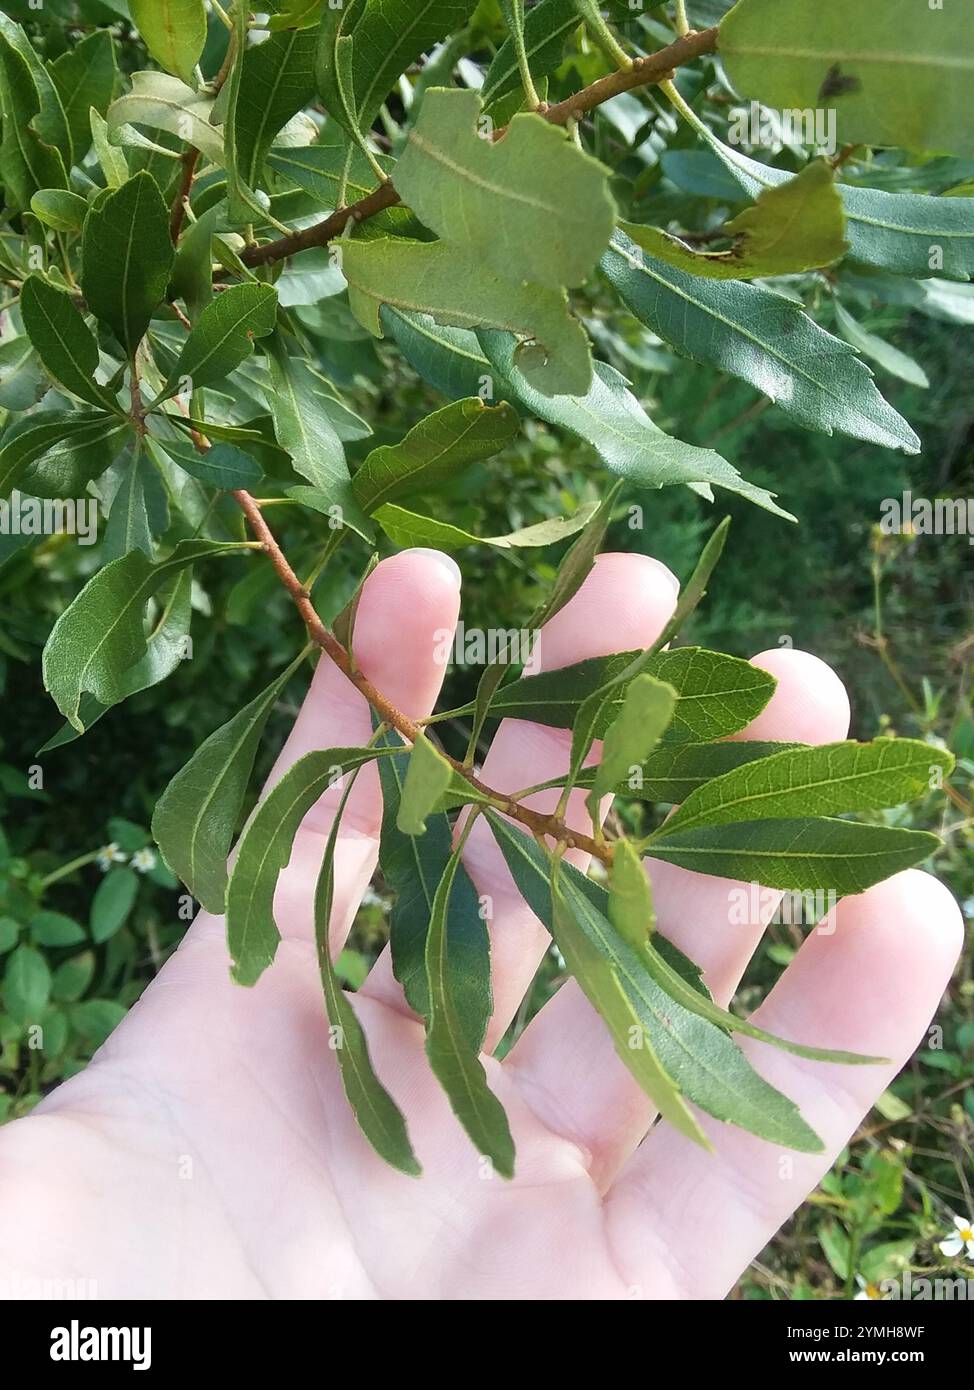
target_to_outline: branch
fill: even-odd
[[[198,149],[190,148],[182,156],[182,171],[179,188],[173,203],[170,224],[170,235],[174,246],[178,243],[185,216],[200,153]]]
[[[630,67],[609,74],[561,102],[550,105],[543,103],[537,112],[551,123],[562,125],[579,118],[613,97],[637,87],[655,84],[672,77],[674,69],[716,51],[718,30],[713,28],[680,36],[671,44],[647,57],[634,59]],[[244,265],[252,267],[275,262],[312,247],[323,247],[344,231],[350,220],[363,221],[402,201],[390,180],[351,206],[337,210],[321,222],[273,242],[247,248],[240,257]],[[504,133],[506,126],[497,131],[494,138],[499,139]]]
[[[411,743],[423,734],[423,729],[399,710],[353,665],[350,655],[319,617],[313,606],[309,593],[292,568],[267,523],[255,498],[246,490],[235,490],[232,494],[244,513],[255,536],[268,556],[283,586],[290,595],[304,622],[311,639],[327,655],[377,712],[382,720],[394,728]],[[551,837],[568,848],[582,849],[608,865],[612,860],[612,847],[569,829],[560,817],[544,814],[512,801],[503,793],[495,791],[479,781],[458,760],[447,758],[455,770],[477,791],[499,805],[501,809],[536,835]]]

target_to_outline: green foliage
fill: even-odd
[[[231,5],[231,41],[200,0],[130,3],[133,28],[82,3],[85,32],[49,16],[0,20],[3,326],[0,330],[0,498],[90,496],[105,527],[91,559],[51,536],[0,535],[0,589],[14,617],[0,625],[0,679],[25,680],[44,631],[43,681],[65,723],[51,733],[33,684],[27,740],[0,767],[0,808],[19,852],[0,835],[0,1074],[23,1108],[90,1057],[183,930],[157,912],[154,893],[176,887],[154,847],[202,904],[226,915],[234,979],[252,986],[277,951],[274,892],[304,815],[328,792],[335,806],[314,913],[325,1006],[348,1099],[372,1147],[404,1173],[420,1171],[400,1113],[381,1083],[341,980],[376,954],[383,935],[334,962],[328,939],[341,811],[334,781],[376,759],[384,802],[381,851],[395,973],[426,1028],[429,1061],[477,1150],[509,1177],[517,1164],[507,1120],[480,1055],[492,1006],[487,914],[464,867],[451,812],[488,820],[520,890],[556,943],[520,1023],[566,968],[606,1020],[620,1056],[671,1124],[705,1144],[693,1107],[782,1145],[815,1152],[818,1136],[736,1047],[734,1032],[833,1063],[869,1060],[797,1047],[720,1008],[657,929],[643,857],[797,891],[857,892],[899,868],[941,855],[971,891],[958,846],[926,833],[953,762],[937,743],[937,693],[917,697],[903,736],[814,748],[735,740],[772,697],[774,679],[737,657],[676,642],[689,622],[713,643],[752,629],[776,641],[795,554],[828,555],[827,526],[787,536],[781,522],[860,506],[866,485],[890,489],[924,436],[950,456],[942,406],[950,352],[929,326],[896,346],[907,314],[947,319],[952,340],[974,320],[969,114],[958,92],[969,62],[958,19],[898,3],[862,18],[830,2],[742,0],[720,23],[720,59],[740,96],[784,108],[834,106],[845,151],[833,165],[811,146],[742,151],[712,54],[652,91],[627,64],[667,38],[659,10],[616,30],[588,0],[494,7],[465,0],[287,0],[272,7],[269,37],[250,35],[248,8]],[[703,614],[697,612],[727,533],[715,530],[666,630],[654,647],[524,676],[506,648],[478,679],[452,671],[441,724],[379,731],[372,746],[307,753],[263,797],[226,864],[278,735],[275,719],[305,657],[270,561],[249,551],[231,492],[252,489],[294,563],[288,590],[351,647],[359,582],[381,552],[413,544],[466,549],[469,600],[487,626],[535,630],[576,592],[603,546],[673,549],[685,574],[716,486],[728,493],[760,599],[731,570]],[[503,716],[573,731],[567,786],[588,791],[592,851],[609,865],[609,892],[563,861],[559,825],[532,839],[516,826],[519,808],[468,780],[486,729]],[[72,860],[64,836],[90,833],[80,811],[45,846],[12,814],[33,749],[83,768],[114,740],[126,752],[111,787],[131,819],[111,823],[94,892],[95,851]],[[930,1232],[877,1239],[903,1195],[895,1162],[878,1158],[839,1175],[818,1244],[842,1284],[892,1265]],[[577,96],[579,117],[563,130],[538,103]],[[970,1049],[961,1030],[937,1065],[953,1077]],[[842,600],[813,591],[795,605],[817,615]],[[128,730],[149,712],[152,759]],[[598,822],[602,798],[618,796],[608,836]],[[30,788],[32,817],[50,827],[43,795]],[[827,436],[858,440],[848,466]],[[873,733],[883,705],[866,679]]]

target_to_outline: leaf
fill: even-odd
[[[77,944],[85,939],[85,930],[79,923],[61,913],[50,911],[41,911],[31,918],[30,925],[31,937],[35,944],[50,947],[60,947]]]
[[[406,835],[424,835],[426,828],[426,819],[452,781],[453,769],[444,756],[433,746],[425,735],[419,735],[413,746],[402,791],[397,821],[397,828]]]
[[[272,32],[282,29],[303,28],[318,24],[322,13],[329,0],[278,0],[277,13],[269,18],[267,26]]]
[[[124,1006],[116,1000],[100,999],[86,1000],[71,1010],[71,1022],[73,1027],[83,1038],[89,1050],[94,1050],[101,1046],[122,1020],[127,1012]]]
[[[326,845],[315,895],[315,929],[317,954],[331,1032],[331,1041],[338,1063],[345,1093],[361,1130],[377,1153],[396,1169],[417,1177],[422,1169],[411,1146],[405,1121],[400,1110],[379,1080],[372,1066],[365,1035],[354,1010],[337,977],[332,960],[329,932],[334,894],[334,859],[342,815],[355,778],[353,773],[336,813]]]
[[[476,7],[476,0],[367,0],[367,3],[346,7],[351,13],[347,23],[338,31],[339,40],[349,46],[349,51],[337,60],[347,83],[346,103],[349,113],[362,131],[367,130],[375,119],[383,102],[401,74],[442,39],[465,25]],[[319,60],[319,73],[330,57],[324,44]],[[328,102],[328,92],[323,90],[329,114],[342,119]],[[329,18],[326,11],[326,33]]]
[[[629,681],[620,708],[605,734],[601,759],[597,767],[588,804],[594,817],[597,813],[599,801],[628,775],[631,767],[643,763],[662,736],[673,715],[678,696],[672,687],[643,672]]]
[[[639,952],[643,952],[655,930],[656,918],[651,887],[640,857],[630,840],[623,838],[614,842],[612,863],[609,874],[608,915],[613,927],[622,939]]]
[[[865,744],[849,741],[784,751],[725,773],[691,794],[658,831],[661,836],[700,825],[717,825],[753,819],[792,818],[799,815],[828,816],[893,807],[915,799],[930,789],[935,779],[948,776],[953,767],[953,756],[934,745],[911,739],[881,738]]]
[[[218,443],[202,454],[194,446],[166,441],[158,441],[165,453],[191,475],[202,482],[225,490],[250,489],[260,482],[264,471],[251,454],[231,443]]]
[[[5,20],[0,30],[0,72],[5,80],[0,85],[0,107],[3,117],[3,137],[0,146],[0,175],[4,185],[5,201],[12,212],[28,209],[32,194],[42,188],[67,188],[67,177],[63,160],[59,151],[41,138],[37,128],[37,118],[41,108],[41,102],[28,62],[8,40]]]
[[[426,944],[426,963],[429,986],[430,1009],[427,1027],[426,1050],[432,1070],[445,1090],[453,1110],[480,1155],[490,1159],[495,1169],[507,1178],[513,1177],[515,1150],[504,1108],[488,1086],[485,1071],[476,1049],[471,1046],[456,1008],[447,923],[450,896],[456,876],[463,873],[459,846],[451,856],[436,891]],[[408,772],[404,796],[410,781]]]
[[[308,653],[305,649],[271,684],[221,727],[210,734],[158,798],[152,820],[152,834],[169,869],[182,880],[205,909],[217,915],[224,911],[228,878],[227,859],[240,816],[261,738],[270,713]]]
[[[91,311],[110,327],[131,357],[143,336],[154,310],[165,295],[173,260],[173,250],[169,229],[169,211],[152,176],[143,171],[100,200],[89,212],[85,223],[82,248],[82,289]]]
[[[838,188],[846,213],[846,233],[852,258],[901,274],[922,278],[937,274],[964,281],[974,275],[974,207],[964,198],[937,197],[913,193],[890,193],[882,190],[842,184]],[[782,185],[795,177],[789,171],[765,165],[722,143],[689,106],[679,100],[680,112],[713,150],[749,197],[758,197],[762,189]]]
[[[151,55],[160,66],[190,85],[194,79],[194,71],[203,51],[207,34],[207,21],[204,0],[129,0],[129,6],[133,20],[140,32]]]
[[[62,53],[49,67],[50,77],[60,96],[70,134],[75,164],[80,165],[90,149],[92,142],[90,114],[92,108],[102,116],[108,111],[118,75],[112,35],[106,28],[89,34],[72,48]]]
[[[869,370],[846,344],[819,328],[794,302],[760,286],[734,281],[715,285],[649,257],[618,229],[602,262],[604,272],[632,313],[681,353],[749,382],[800,423],[828,434],[840,432],[910,453],[919,452],[919,441],[909,425],[878,393]]]
[[[850,315],[846,309],[836,300],[833,304],[836,320],[836,325],[841,336],[860,352],[892,375],[911,384],[925,389],[929,388],[929,380],[922,368],[910,357],[883,339],[869,332]]]
[[[0,344],[0,408],[14,413],[27,410],[38,402],[48,389],[47,379],[42,373],[37,355],[28,337],[25,333],[15,338],[9,338]]]
[[[97,342],[68,294],[57,289],[39,275],[29,275],[22,287],[20,305],[25,329],[46,370],[69,391],[90,404],[119,413],[120,409],[107,389],[93,380],[100,361]]]
[[[403,312],[383,306],[379,315],[383,329],[391,333],[404,357],[423,379],[450,398],[455,399],[478,394],[492,383],[492,366],[487,360],[474,333],[468,330],[438,324],[428,314]]]
[[[519,421],[515,411],[507,404],[489,408],[477,397],[462,400],[438,410],[415,425],[398,444],[381,446],[370,453],[354,476],[353,489],[364,511],[370,513],[389,502],[424,492],[440,483],[451,481],[472,464],[493,456],[509,445],[519,433]]]
[[[580,323],[571,315],[565,293],[531,285],[517,286],[468,255],[464,249],[445,242],[426,243],[384,238],[369,242],[351,241],[343,244],[342,268],[349,285],[349,302],[356,319],[376,337],[382,336],[379,310],[384,303],[400,310],[426,312],[442,323],[463,327],[487,326],[503,329],[522,339],[515,350],[515,357],[528,382],[544,394],[585,393],[592,382],[592,367],[588,340]]]
[[[777,889],[833,893],[838,896],[860,893],[882,880],[927,858],[941,843],[937,835],[833,819],[794,818],[755,820],[732,824],[700,825],[684,830],[677,830],[644,846],[645,854],[700,872]]]
[[[384,878],[395,896],[390,919],[390,942],[393,970],[411,1008],[421,1017],[427,1019],[430,1011],[425,952],[436,889],[452,855],[453,828],[445,813],[434,811],[427,816],[425,833],[420,837],[403,833],[397,825],[403,785],[411,754],[397,734],[388,732],[383,746],[398,749],[394,756],[381,759],[378,768],[384,804],[380,840],[380,864]],[[473,1051],[480,1050],[493,1009],[490,968],[490,940],[480,901],[469,876],[461,870],[457,874],[447,908],[448,949],[454,1007]]]
[[[684,743],[727,737],[749,724],[766,705],[775,687],[774,678],[743,660],[697,648],[685,647],[655,654],[645,664],[645,672],[675,688],[678,698],[666,738]],[[491,716],[527,719],[554,727],[571,728],[583,701],[623,671],[641,653],[633,652],[594,658],[560,669],[524,677],[501,688],[491,705]],[[593,737],[602,737],[617,712],[627,687],[617,686],[614,699],[606,704],[593,729]]]
[[[650,420],[620,373],[608,364],[596,361],[590,389],[583,395],[547,395],[536,389],[516,364],[513,339],[507,334],[481,331],[477,337],[500,380],[494,386],[501,395],[507,391],[539,418],[565,428],[592,445],[610,471],[637,486],[654,489],[682,483],[709,497],[711,483],[743,496],[765,509],[788,520],[796,519],[775,504],[773,494],[748,482],[717,452],[691,445],[667,436]]]
[[[89,112],[91,136],[98,162],[104,175],[107,188],[119,188],[127,181],[129,174],[127,159],[123,151],[112,143],[107,121],[100,116],[97,110],[93,108]],[[121,126],[122,130],[129,128]]]
[[[121,700],[160,683],[168,677],[188,655],[187,637],[190,631],[191,617],[192,569],[185,569],[177,577],[161,606],[155,625],[146,640],[146,652],[142,659],[126,671],[119,681],[117,697]],[[89,694],[83,694],[79,708],[79,717],[85,732],[107,712],[109,706],[103,705]],[[78,739],[80,733],[68,722],[37,751],[40,755]]]
[[[560,66],[566,38],[579,26],[579,18],[573,0],[542,0],[527,12],[524,21],[525,51],[529,67],[535,79],[550,75]],[[516,49],[512,38],[507,38],[498,50],[487,72],[481,92],[484,107],[489,107],[521,86]]]
[[[46,225],[58,231],[74,232],[81,230],[89,206],[83,197],[65,190],[57,189],[44,189],[32,195],[30,202],[31,211]]]
[[[547,519],[502,536],[478,537],[449,523],[409,511],[394,504],[385,504],[374,513],[375,519],[393,542],[400,547],[429,547],[452,551],[470,545],[487,544],[503,550],[554,544],[582,530],[597,509],[596,503],[582,507],[572,517]]]
[[[615,223],[616,209],[607,187],[607,169],[575,146],[565,132],[533,112],[515,115],[502,139],[495,142],[478,133],[481,105],[478,94],[472,90],[434,89],[426,93],[419,116],[395,168],[396,189],[424,224],[515,284],[527,280],[551,289],[582,284],[605,250]]]
[[[261,183],[265,159],[277,134],[293,116],[308,104],[315,92],[314,65],[318,42],[318,33],[310,29],[295,29],[275,33],[259,44],[246,46],[241,60],[234,66],[240,70],[231,84],[225,134],[231,223],[252,221],[253,193]]]
[[[561,869],[563,886],[569,891],[574,918],[594,948],[610,961],[638,1018],[643,1036],[649,1040],[662,1066],[688,1100],[719,1120],[728,1121],[770,1141],[807,1152],[822,1152],[822,1143],[801,1117],[796,1106],[757,1074],[726,1031],[685,1008],[663,991],[649,974],[638,953],[613,931],[607,919],[608,902],[605,890],[565,863]],[[534,913],[552,931],[551,895],[548,880],[549,860],[542,848],[491,810],[485,812],[517,887]],[[683,958],[683,978],[694,969]]]
[[[677,1086],[664,1069],[650,1039],[610,960],[593,945],[578,921],[579,910],[586,914],[591,908],[562,878],[560,868],[555,868],[551,884],[552,909],[551,916],[553,935],[569,970],[609,1029],[617,1053],[661,1114],[676,1130],[709,1151],[712,1146],[680,1094]]]
[[[782,184],[762,190],[755,205],[744,210],[721,230],[735,242],[730,250],[707,252],[693,250],[678,238],[656,228],[624,222],[620,226],[630,239],[657,259],[694,274],[717,279],[750,279],[761,276],[785,275],[827,266],[841,258],[847,249],[844,209],[828,161],[819,159],[809,162],[796,177]]]
[[[196,148],[211,162],[222,165],[224,161],[223,141],[216,126],[211,123],[213,100],[198,93],[179,79],[160,72],[147,71],[132,73],[130,91],[111,104],[106,117],[108,133],[113,136],[126,125],[144,126],[168,132]]]
[[[316,750],[299,759],[261,801],[241,838],[226,895],[226,922],[233,980],[251,987],[274,959],[280,937],[273,915],[273,898],[278,878],[291,857],[293,840],[303,818],[326,790],[340,783],[342,777],[383,753],[375,748],[346,748]]]
[[[666,647],[681,630],[707,593],[707,586],[722,555],[730,525],[730,517],[726,517],[715,529],[705,545],[689,581],[682,589],[672,616],[653,645],[653,650],[658,651]]]
[[[275,336],[266,346],[270,383],[266,396],[278,442],[291,456],[295,470],[318,490],[324,508],[340,509],[341,524],[349,526],[370,543],[373,537],[372,528],[354,494],[342,444],[322,396],[320,380],[303,359],[289,356],[283,341]]]
[[[54,450],[60,449],[69,450],[73,442],[83,446],[93,441],[103,442],[105,437],[102,433],[107,422],[118,429],[117,418],[89,412],[50,412],[44,411],[27,418],[17,432],[6,437],[0,449],[0,499],[6,499],[17,486],[24,481],[31,466]]]
[[[46,63],[42,60],[22,26],[13,22],[0,11],[0,44],[5,43],[24,60],[40,106],[31,123],[40,140],[60,153],[65,171],[69,170],[74,160],[69,127],[61,100]]]
[[[357,201],[375,190],[377,182],[375,173],[362,151],[349,145],[347,136],[326,124],[317,143],[305,147],[272,149],[266,161],[272,170],[304,190],[324,207],[335,208],[338,204],[340,189],[344,178],[347,201]],[[391,220],[382,212],[370,221],[372,226],[392,231]],[[379,156],[378,163],[390,171],[394,162]],[[349,170],[345,176],[346,162]]]
[[[723,65],[733,86],[745,96],[777,109],[829,108],[836,111],[839,138],[843,143],[898,146],[916,152],[930,150],[969,155],[974,135],[968,88],[974,71],[968,16],[960,5],[933,9],[904,0],[888,0],[880,11],[850,10],[843,0],[791,0],[786,9],[774,0],[741,0],[720,22],[718,46]]]
[[[87,990],[94,975],[95,963],[94,953],[89,950],[81,953],[65,961],[54,971],[52,979],[52,997],[59,1002],[76,1002]]]
[[[139,438],[121,461],[123,473],[121,484],[112,501],[103,539],[103,559],[106,564],[137,548],[151,558],[154,554],[154,536],[165,530],[168,520],[167,496],[158,475]]]
[[[710,997],[696,989],[656,951],[652,942],[645,940],[639,948],[650,974],[669,996],[693,1013],[731,1032],[736,1032],[806,1059],[844,1065],[874,1065],[888,1063],[888,1059],[839,1050],[824,1049],[802,1045],[772,1034],[716,1005]]]
[[[32,946],[24,944],[17,947],[8,958],[3,978],[3,997],[5,1010],[16,1023],[23,1025],[36,1024],[48,1003],[51,989],[51,975],[43,955]]]
[[[236,543],[188,540],[180,542],[168,558],[153,564],[141,550],[135,550],[97,571],[57,620],[45,646],[43,657],[44,684],[62,713],[80,733],[85,729],[77,713],[83,692],[90,691],[101,704],[110,705],[123,698],[125,672],[146,654],[146,642],[142,621],[144,605],[163,583],[196,561],[249,548]]]
[[[119,931],[130,915],[138,892],[138,877],[132,869],[127,867],[114,867],[101,881],[92,900],[90,914],[90,923],[92,938],[97,944],[106,941]]]
[[[277,293],[273,286],[253,281],[228,287],[204,307],[188,336],[159,400],[176,392],[188,378],[193,391],[222,380],[252,355],[254,337],[265,337],[274,330],[277,311]]]

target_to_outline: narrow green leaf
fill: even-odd
[[[678,700],[666,737],[683,743],[727,737],[749,724],[766,705],[775,687],[774,677],[739,659],[697,648],[685,647],[655,654],[645,665],[646,672],[676,689]],[[591,659],[561,669],[522,678],[500,689],[491,706],[492,716],[527,719],[554,727],[571,728],[582,702],[626,669],[641,653],[628,653]],[[593,729],[593,737],[602,737],[625,696],[625,686],[616,686],[614,698],[604,708]]]
[[[663,735],[674,713],[678,697],[674,688],[643,672],[630,680],[618,712],[604,735],[602,757],[596,769],[592,791],[587,801],[593,817],[597,816],[600,799],[629,775],[631,768],[642,764]],[[580,720],[585,710],[584,704],[579,714]],[[573,760],[575,738],[573,733]]]
[[[325,791],[341,784],[341,779],[361,765],[383,755],[379,749],[347,747],[313,751],[298,760],[262,800],[241,837],[226,894],[226,920],[232,977],[238,984],[253,985],[273,960],[281,937],[273,917],[273,898],[279,875],[290,860],[294,837],[303,819]]]
[[[13,951],[6,962],[3,980],[3,999],[5,1010],[15,1023],[25,1025],[38,1023],[49,1001],[52,981],[50,971],[43,954],[33,946],[22,944]]]
[[[595,949],[610,962],[661,1065],[687,1099],[717,1119],[733,1123],[769,1141],[808,1152],[821,1152],[823,1144],[801,1117],[795,1105],[758,1075],[725,1030],[683,1007],[656,984],[638,953],[610,927],[606,891],[565,863],[561,870],[563,887],[570,898],[574,919]],[[492,811],[485,812],[517,886],[530,907],[549,930],[553,930],[548,856],[538,845]],[[685,980],[694,981],[694,967],[668,944],[667,956]]]
[[[332,960],[329,932],[334,894],[334,859],[342,815],[356,776],[353,772],[336,813],[326,845],[315,896],[315,928],[317,952],[328,1017],[331,1025],[331,1044],[336,1054],[345,1093],[361,1130],[377,1153],[395,1168],[412,1176],[418,1176],[422,1170],[410,1143],[406,1124],[401,1112],[379,1080],[372,1065],[365,1035],[354,1009],[339,981]]]
[[[112,501],[103,539],[103,562],[108,563],[137,548],[152,558],[155,549],[154,537],[164,531],[168,522],[168,506],[165,490],[152,462],[146,453],[140,436],[118,463],[122,472],[121,483]]]
[[[4,184],[5,200],[12,212],[28,209],[33,193],[44,188],[67,188],[67,176],[62,155],[51,143],[46,143],[37,129],[41,102],[29,64],[22,54],[9,40],[7,31],[10,21],[0,15],[0,72],[5,80],[0,85],[0,107],[3,117],[3,133],[0,145],[0,175]]]
[[[651,887],[641,859],[630,840],[623,838],[614,842],[612,863],[609,874],[608,915],[613,927],[622,939],[641,954],[655,931],[656,917]]]
[[[762,287],[735,280],[716,284],[665,264],[644,252],[619,229],[601,263],[607,277],[632,313],[684,356],[715,366],[750,383],[802,424],[831,434],[836,431],[910,453],[919,452],[919,441],[907,422],[884,400],[873,383],[871,372],[846,343],[821,329],[796,303]]]
[[[657,832],[662,836],[697,826],[733,823],[747,820],[791,818],[802,815],[829,816],[894,807],[918,797],[949,775],[955,762],[948,752],[925,742],[898,738],[883,738],[864,744],[848,741],[781,752],[724,774],[694,792]]]
[[[485,1070],[476,1050],[471,1046],[456,1009],[447,924],[449,901],[456,877],[463,872],[459,846],[451,856],[436,891],[426,944],[426,963],[429,986],[430,1010],[427,1029],[426,1048],[431,1067],[444,1089],[454,1112],[481,1156],[488,1157],[497,1171],[506,1178],[513,1178],[515,1150],[504,1108],[488,1086]],[[407,790],[413,763],[411,759],[404,795]]]
[[[321,381],[302,359],[289,356],[283,340],[275,337],[266,346],[270,380],[266,401],[273,419],[278,442],[291,456],[295,470],[318,490],[323,510],[333,507],[335,519],[351,528],[371,543],[374,535],[370,524],[354,494],[342,444],[322,396]]]
[[[212,98],[196,91],[178,78],[157,71],[134,72],[131,77],[131,89],[111,104],[106,116],[107,135],[114,136],[128,125],[166,131],[196,148],[210,161],[222,165],[225,159],[223,141],[217,126],[211,120],[214,104]]]
[[[639,487],[654,489],[683,483],[709,498],[712,484],[743,496],[772,513],[792,521],[796,518],[775,504],[773,494],[746,481],[733,466],[713,450],[701,448],[670,437],[653,424],[619,372],[606,363],[596,362],[590,388],[584,395],[561,394],[549,396],[536,389],[517,365],[515,340],[503,333],[481,331],[477,336],[498,378],[494,389],[501,395],[509,392],[531,412],[547,422],[567,429],[593,446],[611,472]]]
[[[315,91],[314,65],[318,42],[318,34],[312,29],[294,29],[275,33],[259,44],[246,46],[238,63],[239,77],[232,85],[226,123],[226,150],[230,199],[230,219],[235,223],[253,220],[254,194],[261,185],[265,159],[277,134],[293,116],[307,105]]]
[[[424,835],[426,828],[426,819],[452,781],[453,769],[447,760],[433,745],[425,735],[420,735],[413,746],[402,791],[397,821],[398,830],[411,836]]]
[[[427,1020],[430,1010],[425,954],[436,889],[445,872],[452,853],[453,830],[448,816],[436,810],[427,816],[426,831],[421,837],[402,833],[397,823],[410,752],[397,734],[389,732],[383,745],[397,750],[393,756],[381,759],[378,766],[383,798],[383,814],[380,841],[380,865],[386,882],[395,895],[390,920],[390,943],[394,973],[412,1010]],[[457,873],[447,909],[447,930],[452,994],[456,1013],[473,1051],[480,1051],[493,1010],[490,968],[490,942],[481,902],[469,877],[462,869]]]
[[[164,452],[189,474],[202,482],[225,490],[240,489],[252,489],[263,478],[263,470],[251,454],[235,445],[228,443],[217,443],[204,453],[200,453],[194,446],[165,440],[157,442]]]
[[[224,379],[252,354],[253,338],[264,338],[274,330],[277,311],[277,293],[273,286],[253,282],[228,287],[204,308],[186,340],[160,399],[179,390],[182,383],[189,382],[193,391]]]
[[[207,35],[206,7],[203,0],[128,0],[131,14],[153,58],[165,69],[188,83],[193,82],[195,68],[201,56]]]
[[[902,380],[925,389],[929,388],[930,382],[925,372],[913,359],[880,337],[864,329],[836,299],[833,304],[837,328],[842,337],[860,352],[884,370]]]
[[[573,0],[543,0],[527,12],[524,21],[524,47],[529,68],[535,80],[555,72],[560,65],[567,37],[579,26],[579,18]],[[489,107],[520,86],[518,58],[514,41],[508,37],[498,50],[486,74],[481,94],[484,106]]]
[[[18,432],[8,434],[0,448],[0,500],[8,498],[13,490],[25,481],[35,463],[58,449],[68,453],[74,444],[84,447],[93,443],[103,448],[107,438],[106,423],[120,429],[117,418],[90,412],[71,412],[45,411],[27,418]],[[106,450],[106,468],[112,455]],[[61,491],[57,496],[72,495]]]
[[[96,572],[58,619],[49,637],[43,653],[44,684],[63,715],[80,733],[85,730],[78,711],[83,692],[90,691],[101,704],[110,705],[123,698],[125,674],[147,651],[142,619],[145,603],[168,580],[196,561],[247,549],[238,543],[189,540],[180,542],[168,558],[153,564],[141,550],[133,551]]]
[[[353,241],[343,244],[342,268],[349,285],[349,301],[357,320],[375,336],[381,337],[380,307],[388,305],[395,309],[427,313],[443,324],[464,327],[494,327],[514,334],[519,340],[514,355],[526,379],[540,392],[551,395],[565,393],[584,394],[592,383],[592,365],[588,339],[580,323],[571,315],[565,293],[533,285],[516,285],[455,244],[443,241],[427,243],[388,238],[371,241]]]
[[[156,623],[146,639],[146,652],[143,658],[125,672],[118,684],[117,697],[121,700],[160,683],[172,674],[189,653],[187,639],[190,631],[192,610],[192,570],[187,568],[178,575],[165,598],[160,600],[161,606]],[[87,732],[109,709],[89,694],[83,694],[79,707],[79,720]],[[68,722],[37,751],[41,754],[75,741],[80,732]]]
[[[568,968],[609,1029],[618,1055],[656,1106],[661,1116],[678,1131],[708,1151],[712,1146],[680,1094],[678,1086],[664,1068],[635,1008],[625,991],[610,960],[593,945],[576,919],[581,901],[564,882],[557,866],[551,881],[552,906],[551,917],[554,937]]]
[[[425,94],[419,116],[395,168],[396,188],[424,224],[517,284],[527,280],[551,289],[582,284],[605,249],[614,226],[616,209],[607,187],[607,169],[572,143],[563,131],[533,112],[515,114],[502,141],[492,142],[477,131],[482,112],[479,94],[467,89],[434,89]]]
[[[735,824],[700,825],[671,833],[644,846],[645,854],[700,872],[777,889],[833,893],[838,896],[860,893],[903,869],[912,867],[932,854],[942,842],[934,834],[826,818],[757,819]]]
[[[161,794],[152,817],[152,832],[167,865],[207,910],[217,915],[224,910],[228,878],[227,861],[262,735],[272,709],[307,655],[306,649],[270,685],[221,727],[211,733]]]
[[[25,329],[46,370],[70,392],[90,404],[119,413],[120,409],[108,390],[93,379],[99,363],[98,343],[68,293],[58,290],[37,274],[28,277],[22,288],[20,306]]]
[[[353,489],[364,511],[372,513],[385,504],[426,491],[441,483],[451,481],[474,463],[493,456],[509,445],[519,432],[519,421],[515,411],[506,404],[488,408],[478,396],[455,402],[431,414],[414,426],[398,444],[381,446],[370,453],[354,476]]]
[[[81,165],[92,143],[90,112],[92,107],[103,117],[110,104],[118,77],[113,39],[110,30],[100,28],[89,34],[73,47],[60,55],[49,67],[50,77],[60,96],[70,133],[75,165]]]
[[[82,289],[91,311],[111,328],[128,354],[133,354],[148,326],[153,311],[165,295],[173,260],[173,250],[169,229],[169,211],[154,179],[143,171],[99,201],[89,212],[85,222],[82,249]]]
[[[581,531],[597,509],[597,503],[581,507],[572,517],[547,519],[504,535],[488,537],[479,537],[449,523],[415,513],[393,504],[385,504],[374,512],[375,519],[394,543],[401,547],[431,547],[449,552],[470,545],[486,544],[503,550],[544,546],[556,543]]]
[[[653,646],[653,651],[660,651],[676,637],[705,596],[710,579],[722,555],[730,525],[730,517],[726,517],[715,529],[705,545],[689,581],[682,589],[673,614]]]

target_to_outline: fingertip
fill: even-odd
[[[831,667],[815,655],[798,649],[779,647],[761,652],[752,658],[752,664],[776,677],[777,686],[767,706],[737,737],[741,739],[783,741],[820,744],[841,740],[847,737],[851,720],[851,706],[845,686]]]
[[[665,565],[651,557],[633,553],[606,552],[596,557],[592,570],[579,590],[560,611],[547,622],[541,632],[538,654],[540,669],[553,670],[586,659],[646,648],[655,641],[672,615],[679,593],[679,581]]]

